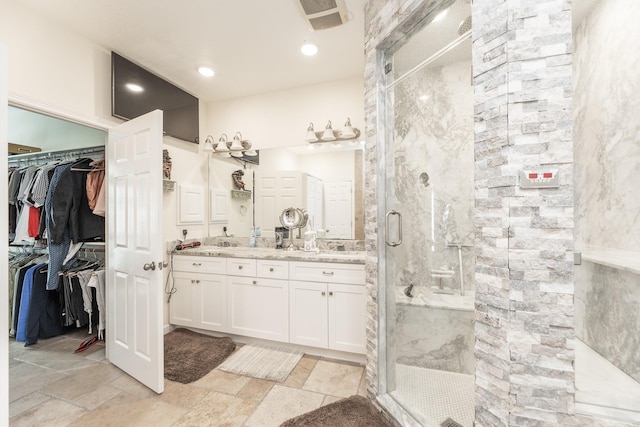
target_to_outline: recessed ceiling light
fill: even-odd
[[[211,68],[203,66],[201,67],[199,67],[198,70],[200,74],[206,77],[210,77],[214,76],[215,72]]]
[[[317,54],[318,52],[318,47],[315,45],[311,43],[306,43],[301,47],[301,51],[304,55],[308,56],[312,56]]]
[[[129,83],[125,84],[125,86],[127,89],[133,92],[143,92],[144,90],[145,89],[141,86],[133,83]]]
[[[446,9],[444,10],[438,14],[437,14],[433,20],[433,22],[437,22],[444,18],[447,15],[448,9]]]

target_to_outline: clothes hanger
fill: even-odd
[[[90,166],[94,166],[91,168],[87,168],[75,167],[76,164],[86,161],[89,158],[82,158],[84,159],[80,159],[73,164],[70,170],[73,171],[89,172],[105,170],[104,163],[104,159],[99,160],[95,160],[89,163]],[[102,165],[99,165],[100,162],[102,162]]]

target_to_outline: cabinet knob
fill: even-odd
[[[331,290],[329,293],[329,296],[333,296],[333,292]]]
[[[326,294],[325,290],[324,292],[323,290],[321,293],[322,296],[325,296]]]
[[[240,264],[238,267],[239,270],[242,270],[243,268],[242,264],[241,266]]]
[[[272,267],[268,269],[270,270],[268,271],[273,272],[274,270],[274,268]]]
[[[191,282],[192,283],[200,283],[200,280],[196,280],[192,279]]]
[[[198,262],[198,263],[195,262],[191,265],[196,266],[201,266],[201,263]]]
[[[255,280],[254,279],[252,283],[255,285],[257,284],[257,281]]]
[[[323,273],[322,274],[326,276],[331,276],[335,273],[332,271],[323,271]]]

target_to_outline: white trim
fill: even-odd
[[[9,372],[8,345],[9,341],[8,330],[8,283],[6,279],[8,275],[8,267],[7,258],[8,248],[6,243],[8,239],[8,222],[3,221],[4,225],[0,234],[3,243],[0,247],[0,268],[0,275],[2,279],[0,286],[0,378],[9,379]],[[8,137],[7,127],[8,123],[7,94],[8,78],[8,54],[7,49],[4,45],[0,45],[0,140],[7,141]],[[8,203],[7,175],[8,171],[8,153],[5,145],[4,149],[0,151],[0,171],[4,181],[0,188],[0,204],[5,210]],[[8,425],[9,403],[9,380],[1,380],[0,385],[0,414],[7,414],[0,417],[0,425]]]

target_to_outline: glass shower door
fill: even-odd
[[[474,203],[473,88],[471,84],[471,43],[469,31],[456,32],[470,16],[469,4],[463,0],[449,6],[447,17],[418,31],[388,58],[393,70],[388,76],[385,98],[386,131],[384,153],[383,181],[385,198],[384,233],[385,238],[384,259],[386,338],[386,390],[401,406],[423,425],[439,425],[448,421],[471,427],[474,417],[474,239],[473,216]],[[447,27],[452,34],[448,39],[442,34]]]

